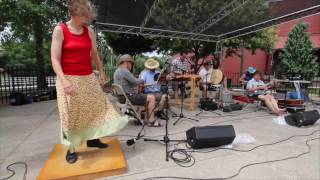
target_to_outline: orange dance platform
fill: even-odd
[[[127,164],[120,144],[118,140],[114,138],[105,138],[101,140],[109,145],[109,147],[105,149],[92,148],[88,148],[84,145],[76,150],[78,154],[78,160],[75,164],[70,164],[66,162],[65,157],[67,150],[62,144],[57,144],[49,155],[49,159],[45,163],[36,180],[47,180],[51,179],[68,180],[85,180],[111,176],[116,175],[122,174],[127,172]]]

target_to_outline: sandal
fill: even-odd
[[[147,124],[149,128],[150,127],[162,127],[162,125],[156,120],[152,122],[150,122]]]

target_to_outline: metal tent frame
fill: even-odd
[[[219,42],[228,39],[242,36],[257,32],[266,28],[270,27],[275,26],[284,22],[301,18],[317,14],[320,14],[320,2],[317,4],[310,7],[280,16],[251,25],[227,32],[218,35],[209,33],[203,33],[211,27],[227,17],[238,9],[246,5],[250,0],[232,0],[224,6],[218,12],[211,16],[197,27],[189,31],[183,31],[146,27],[148,22],[152,16],[153,12],[157,9],[159,4],[161,0],[153,0],[151,7],[147,10],[146,14],[140,24],[141,25],[132,25],[116,23],[104,22],[98,20],[95,24],[97,31],[102,32],[112,32],[130,34],[140,35],[150,37],[162,37],[178,39],[182,39],[199,41],[214,42]],[[93,2],[99,4],[98,0]],[[134,1],[132,0],[126,0],[129,1]],[[99,12],[98,15],[99,18]]]

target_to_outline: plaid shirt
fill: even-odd
[[[189,64],[187,60],[181,61],[181,59],[179,58],[175,59],[174,59],[172,63],[172,65],[171,74],[174,76],[178,73],[180,72],[181,74],[183,69],[186,72],[190,71],[189,66]]]

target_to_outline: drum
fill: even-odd
[[[211,79],[211,83],[215,85],[220,84],[223,79],[223,74],[221,70],[217,69],[213,69]]]

